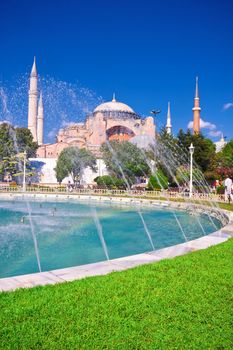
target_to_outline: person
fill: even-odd
[[[69,180],[66,188],[68,192],[72,192],[73,188],[73,187],[70,181]]]
[[[230,204],[231,200],[233,200],[233,197],[231,193],[232,185],[232,180],[228,177],[227,177],[224,182],[225,192],[225,201],[229,201]]]

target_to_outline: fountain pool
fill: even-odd
[[[152,250],[152,243],[155,250],[192,240],[211,233],[221,228],[221,223],[215,218],[210,219],[206,214],[191,215],[185,211],[161,207],[127,205],[114,203],[99,203],[88,201],[79,201],[70,199],[66,201],[61,201],[53,199],[30,199],[26,201],[21,198],[14,198],[10,200],[0,200],[0,278],[39,272],[38,258],[40,262],[41,270],[46,271],[91,263],[147,252]],[[28,203],[30,207],[30,216],[29,218]],[[32,225],[35,236],[32,235]],[[38,256],[35,253],[38,248]],[[177,219],[174,219],[174,213]]]

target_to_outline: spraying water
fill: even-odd
[[[177,216],[175,212],[173,212],[174,217],[181,231],[185,241],[187,242],[188,241],[184,231]]]
[[[97,96],[95,92],[87,88],[82,87],[80,83],[70,83],[56,79],[50,76],[43,77],[39,76],[38,85],[38,90],[43,92],[44,111],[45,115],[44,124],[44,134],[46,137],[45,142],[48,143],[54,142],[58,130],[74,123],[83,122],[87,114],[91,112],[98,105],[103,101],[102,97]],[[25,74],[15,77],[14,78],[14,83],[8,82],[0,82],[0,113],[1,119],[6,120],[15,125],[27,126],[28,91],[29,75]]]
[[[88,89],[81,87],[80,84],[72,84],[49,77],[39,79],[39,89],[43,91],[46,118],[45,119],[45,133],[49,141],[53,142],[56,134],[59,128],[67,126],[72,123],[84,120],[86,114],[93,110],[95,106],[102,102],[101,98],[97,97],[95,93]],[[28,89],[28,76],[24,75],[19,79],[15,79],[16,84],[7,88],[4,86],[0,86],[0,112],[4,119],[8,120],[16,124],[23,121],[27,126],[26,118],[27,112],[27,94],[25,93]],[[170,174],[180,189],[180,185],[175,174],[177,168],[184,164],[188,164],[189,159],[187,154],[176,145],[176,149],[171,143],[168,148],[163,144],[156,142],[156,156]],[[92,209],[92,215],[107,259],[109,259],[107,248],[102,231],[102,227],[95,209]],[[125,175],[122,167],[110,142],[106,141],[107,145],[112,155],[112,159],[119,169],[128,190],[130,191],[131,186]],[[39,271],[41,271],[37,240],[35,234],[31,215],[30,204],[27,202],[30,223],[38,265]],[[140,218],[153,250],[155,249],[150,233],[140,210],[137,211]],[[206,182],[202,175],[198,175],[194,172],[194,180],[202,187],[204,192],[207,191]],[[188,241],[177,215],[173,213],[176,221],[184,237],[185,241]],[[187,184],[190,181],[184,172],[181,176]],[[203,233],[205,233],[198,216],[197,221]],[[152,167],[151,162],[142,150],[146,161]],[[211,223],[216,226],[208,213]],[[14,138],[15,146],[17,150],[17,143]],[[157,177],[157,181],[161,184],[159,177]],[[56,119],[56,125],[53,124]],[[173,146],[173,152],[170,151]]]
[[[39,252],[37,240],[33,223],[32,218],[31,206],[30,205],[28,201],[26,201],[27,205],[28,214],[30,226],[33,239],[34,246],[37,262],[38,268],[40,273],[42,271],[41,268],[41,266]]]
[[[121,173],[123,179],[126,185],[128,190],[130,191],[130,185],[125,175],[122,167],[117,157],[116,153],[108,140],[107,139],[106,143],[113,157],[113,160],[119,169]]]
[[[140,217],[143,224],[144,228],[149,240],[152,247],[153,252],[155,249],[152,239],[151,235],[146,224],[144,219],[140,210],[138,210],[138,213]]]
[[[155,153],[155,159],[159,160],[168,172],[173,180],[181,192],[181,186],[176,176],[177,169],[182,169],[182,167],[189,169],[189,155],[188,151],[181,149],[180,145],[175,145],[168,141],[165,143],[160,140],[156,144],[156,150],[155,145],[151,146]],[[197,185],[202,194],[206,194],[205,193],[209,194],[210,190],[209,186],[204,177],[202,173],[199,169],[196,163],[194,161],[194,165],[193,180]],[[189,183],[189,177],[186,172],[181,170],[179,173],[182,181],[187,184]],[[219,208],[217,204],[212,201],[207,197],[207,201],[210,206],[218,210]],[[201,200],[198,197],[194,199],[197,203],[202,204]],[[209,219],[213,225],[215,225],[209,213],[207,213]],[[185,194],[182,198],[186,201],[190,203],[190,199],[185,197]],[[223,220],[224,219],[223,215],[220,211],[219,213]],[[202,231],[203,231],[199,220],[198,223]]]
[[[100,240],[105,254],[107,260],[110,260],[109,257],[107,246],[105,241],[103,233],[102,226],[99,220],[96,209],[93,207],[92,206],[91,211],[92,217],[95,223]]]
[[[39,253],[37,240],[35,232],[34,225],[32,219],[32,213],[30,204],[26,198],[25,200],[27,208],[29,221],[30,225],[30,228],[33,240],[36,258],[39,272],[41,272],[41,266]],[[15,153],[16,151],[16,156],[18,160],[18,166],[20,171],[23,172],[23,168],[22,161],[19,154],[19,149],[16,136],[16,132],[15,131],[11,125],[9,125],[9,133],[13,141],[14,147]],[[5,94],[4,95],[0,88],[1,93],[0,94],[2,98],[4,110],[6,114],[7,117],[11,116],[11,114],[8,108],[7,104],[7,100]],[[14,118],[9,118],[12,119]],[[23,221],[24,223],[24,218]]]
[[[130,186],[128,181],[126,177],[120,162],[118,158],[117,157],[116,153],[108,140],[107,139],[106,143],[112,155],[112,159],[119,169],[121,173],[123,179],[126,185],[128,190],[130,191]],[[152,238],[142,214],[140,210],[138,209],[137,208],[137,212],[141,220],[145,231],[151,245],[153,250],[155,250],[155,249]]]

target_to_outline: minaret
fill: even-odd
[[[225,139],[224,138],[223,133],[221,133],[221,137],[220,141],[221,143],[225,143]]]
[[[42,93],[40,93],[40,95],[38,107],[37,125],[37,137],[38,145],[42,145],[43,143],[43,125],[44,119],[43,110],[43,106]]]
[[[170,104],[170,102],[168,102],[168,105],[167,118],[166,130],[168,134],[171,134],[172,129],[171,120]]]
[[[199,98],[198,87],[198,77],[196,77],[196,88],[194,102],[194,106],[192,110],[193,110],[193,130],[194,134],[199,134],[200,132],[200,111],[201,111]]]
[[[37,143],[37,104],[38,92],[37,88],[38,78],[35,58],[34,56],[34,60],[30,76],[29,98],[28,107],[28,128],[31,132],[33,136],[33,140]]]

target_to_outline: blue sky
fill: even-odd
[[[218,135],[212,139],[219,140],[219,132],[223,132],[229,141],[233,136],[233,25],[232,16],[233,5],[231,0],[211,1],[145,0],[141,1],[119,0],[80,1],[68,0],[46,1],[6,0],[0,2],[0,40],[1,44],[0,67],[0,83],[10,90],[18,76],[29,74],[34,54],[36,55],[38,71],[41,77],[49,76],[72,85],[78,81],[80,85],[93,91],[96,98],[91,100],[92,105],[100,97],[104,100],[110,100],[114,91],[117,99],[128,104],[140,114],[146,116],[153,107],[163,110],[159,116],[159,126],[165,124],[167,102],[171,100],[172,125],[175,134],[180,128],[186,129],[192,117],[192,112],[195,82],[195,76],[199,75],[199,86],[203,120],[208,128],[202,130],[207,135]],[[61,120],[57,114],[54,118],[48,117],[46,132],[56,129]],[[18,123],[25,124],[27,117],[25,113]],[[22,105],[27,102],[27,88],[25,84],[25,96]],[[80,116],[72,115],[72,120],[78,120]],[[47,107],[47,113],[52,109]]]

